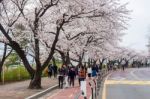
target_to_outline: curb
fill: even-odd
[[[45,90],[32,95],[33,96],[30,96],[24,99],[36,99],[43,96],[44,95],[51,91],[56,90],[54,89],[58,88],[58,84],[56,85],[55,85]]]
[[[107,73],[106,73],[103,77],[100,88],[99,93],[98,91],[99,95],[96,97],[99,98],[101,99],[102,98],[102,94],[104,86],[104,83],[107,76],[112,73],[112,71]]]

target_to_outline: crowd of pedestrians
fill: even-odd
[[[98,66],[97,64],[93,65],[87,65],[89,66],[83,65],[71,66],[65,65],[65,64],[58,68],[58,66],[51,64],[48,66],[48,76],[50,79],[53,75],[55,77],[53,78],[58,78],[59,89],[60,88],[67,88],[72,86],[73,88],[75,84],[75,80],[78,79],[79,85],[79,86],[81,85],[81,81],[85,81],[87,77],[90,80],[96,81],[96,78],[99,71],[100,70],[103,68],[105,68],[109,71],[110,70],[116,70],[118,68],[122,69],[123,71],[129,66],[129,62],[124,60],[120,63],[120,65],[117,63],[119,62],[111,61],[106,64],[101,65],[103,66]],[[132,65],[133,65],[134,68],[135,63],[137,67],[141,66],[141,63],[139,62],[134,61]]]
[[[48,67],[48,77],[50,77],[51,78],[53,74],[54,78],[58,77],[57,76],[58,67],[55,65],[50,64]]]
[[[104,68],[108,70],[108,71],[111,70],[115,70],[119,67],[118,66],[117,62],[113,63],[113,64],[110,62],[106,64],[101,65],[103,66],[96,65],[98,64],[92,65],[87,65],[89,66],[83,65],[72,66],[70,65],[65,65],[65,64],[60,67],[59,68],[55,65],[50,64],[48,67],[48,76],[50,79],[53,75],[55,77],[53,78],[58,78],[58,80],[59,88],[63,88],[74,87],[75,85],[75,80],[77,79],[80,87],[81,83],[81,81],[85,81],[88,77],[89,80],[97,81],[96,80],[99,70],[101,70],[101,68]],[[128,67],[129,64],[128,61],[122,61],[120,65],[119,65],[123,71],[124,71],[126,67]]]
[[[118,66],[117,62],[113,64],[110,62],[107,64],[103,64],[102,66],[96,65],[98,64],[92,65],[87,65],[89,66],[83,65],[72,66],[70,65],[65,65],[65,64],[60,67],[59,68],[55,65],[50,64],[48,67],[48,76],[50,79],[53,75],[55,77],[53,78],[58,78],[58,80],[59,88],[63,88],[74,87],[75,83],[75,80],[78,79],[79,86],[81,85],[81,81],[85,81],[88,78],[90,80],[96,81],[96,78],[98,74],[99,70],[101,70],[101,68],[105,68],[109,71],[110,70],[117,70],[115,69],[119,67]],[[128,64],[129,64],[127,61],[122,61],[120,65],[121,69],[124,71],[127,66],[128,68]]]
[[[85,81],[86,77],[87,78],[90,80],[92,79],[90,78],[95,79],[99,70],[98,67],[98,65],[90,66],[86,67],[88,66],[76,65],[78,66],[71,66],[63,65],[59,68],[57,68],[57,66],[50,64],[48,67],[48,77],[52,78],[50,77],[54,76],[55,79],[57,76],[58,80],[59,88],[63,88],[74,87],[75,84],[75,80],[78,79],[79,85],[79,86],[81,85],[81,81]]]

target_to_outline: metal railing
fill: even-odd
[[[98,99],[99,94],[100,92],[101,84],[104,78],[108,73],[108,71],[106,70],[103,70],[99,71],[99,72],[97,76],[97,79],[91,80],[89,83],[89,84],[91,88],[91,99]],[[76,94],[74,99],[79,99],[80,96],[85,94],[81,91]],[[87,97],[84,97],[84,99],[87,99]]]
[[[104,76],[106,72],[104,71],[100,71],[98,74],[97,79],[93,80],[90,82],[89,83],[89,84],[91,88],[91,99],[97,99],[97,97],[98,97],[101,85],[101,83],[103,79],[105,76]]]

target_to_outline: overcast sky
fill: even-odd
[[[129,22],[128,30],[124,32],[128,33],[123,37],[123,42],[121,44],[125,46],[128,46],[135,49],[139,51],[143,50],[147,50],[146,46],[148,41],[148,35],[150,35],[150,0],[120,0],[123,2],[129,2],[129,5],[126,7],[130,10],[132,10],[131,15],[130,14],[131,20]]]

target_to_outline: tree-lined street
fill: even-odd
[[[47,93],[45,97],[55,99],[59,98],[62,99],[73,99],[75,93],[87,93],[84,98],[92,98],[102,94],[103,99],[109,99],[120,97],[124,98],[128,96],[127,98],[135,99],[146,98],[146,94],[149,90],[145,87],[149,85],[149,80],[150,72],[149,74],[150,60],[150,37],[144,33],[146,29],[148,22],[147,16],[148,12],[145,6],[140,6],[144,4],[147,5],[148,0],[138,1],[137,0],[134,6],[135,1],[133,0],[128,1],[124,0],[0,0],[0,89],[7,89],[7,86],[11,86],[7,93],[13,93],[9,97],[15,93],[12,90],[20,88],[25,91],[25,95],[23,99],[26,95],[27,91],[36,93],[39,89],[41,93],[36,97],[42,97],[43,93],[41,92],[44,88]],[[106,79],[102,93],[99,92],[101,88],[102,82],[107,74],[109,74]],[[2,97],[4,98],[8,98],[4,93],[8,90],[3,90]],[[46,84],[47,88],[43,83],[48,81],[49,79],[49,84],[52,88]],[[93,88],[90,82],[93,82],[95,86]],[[141,93],[138,89],[144,90]],[[133,6],[135,11],[131,11]],[[47,80],[43,79],[47,76]],[[136,16],[140,14],[140,17]],[[145,37],[143,39],[143,33]],[[53,85],[55,81],[55,87]],[[47,91],[51,89],[51,92]],[[139,9],[141,7],[144,9]],[[146,46],[148,50],[145,49]],[[18,86],[15,84],[18,83]],[[19,98],[18,93],[16,92]]]

